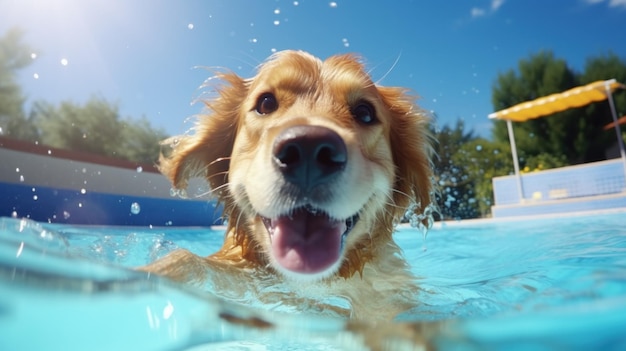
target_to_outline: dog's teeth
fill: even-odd
[[[275,229],[273,225],[272,224],[272,220],[268,218],[263,217],[262,220],[264,223],[264,224],[270,235],[273,235],[274,233],[274,229]]]
[[[309,213],[315,215],[319,212],[319,210],[308,204],[303,208]]]

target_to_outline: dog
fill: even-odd
[[[427,114],[416,105],[405,88],[379,86],[373,82],[358,57],[350,54],[333,56],[323,61],[303,51],[282,51],[271,56],[251,79],[244,79],[232,73],[219,73],[220,82],[215,99],[205,102],[208,113],[199,117],[195,133],[166,140],[172,152],[159,158],[159,169],[179,189],[186,189],[189,178],[202,176],[209,184],[212,192],[222,204],[228,222],[222,249],[206,258],[181,249],[139,269],[189,284],[210,285],[225,296],[241,301],[253,296],[261,301],[290,306],[296,309],[316,309],[323,313],[335,313],[357,319],[389,319],[415,305],[418,288],[398,245],[391,239],[395,226],[401,221],[407,209],[420,215],[431,202],[431,151]]]

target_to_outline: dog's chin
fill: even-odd
[[[359,218],[358,213],[346,219],[334,219],[322,210],[307,205],[293,210],[286,214],[273,218],[261,217],[269,235],[271,246],[269,252],[274,268],[287,277],[297,280],[319,280],[327,277],[335,273],[341,265],[345,241],[350,232],[354,227]]]

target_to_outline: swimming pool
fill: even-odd
[[[399,316],[393,324],[378,326],[357,324],[312,313],[276,312],[276,306],[243,306],[220,298],[211,293],[183,287],[126,269],[146,263],[178,247],[185,247],[200,255],[207,255],[221,246],[222,228],[148,228],[81,226],[46,224],[11,218],[0,218],[0,349],[93,350],[133,349],[138,350],[313,350],[362,349],[363,336],[374,342],[391,343],[393,349],[410,345],[410,341],[426,339],[435,348],[462,350],[508,349],[592,349],[617,350],[626,348],[626,212],[615,212],[555,218],[532,218],[504,221],[468,221],[438,225],[429,232],[426,239],[415,229],[400,226],[396,237],[421,285],[421,305]]]

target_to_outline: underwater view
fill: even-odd
[[[201,256],[215,252],[222,245],[222,228],[130,227],[79,226],[40,223],[24,219],[4,218],[0,220],[0,290],[3,297],[0,306],[0,348],[4,350],[100,350],[123,349],[158,350],[300,350],[422,349],[424,345],[433,349],[460,350],[590,349],[621,350],[626,346],[626,230],[623,224],[624,212],[516,220],[487,220],[439,223],[424,237],[419,230],[400,224],[395,237],[418,280],[420,305],[399,315],[392,323],[376,325],[325,316],[316,311],[285,311],[281,306],[257,304],[253,305],[230,301],[214,291],[188,287],[132,270],[178,248],[186,248]]]

